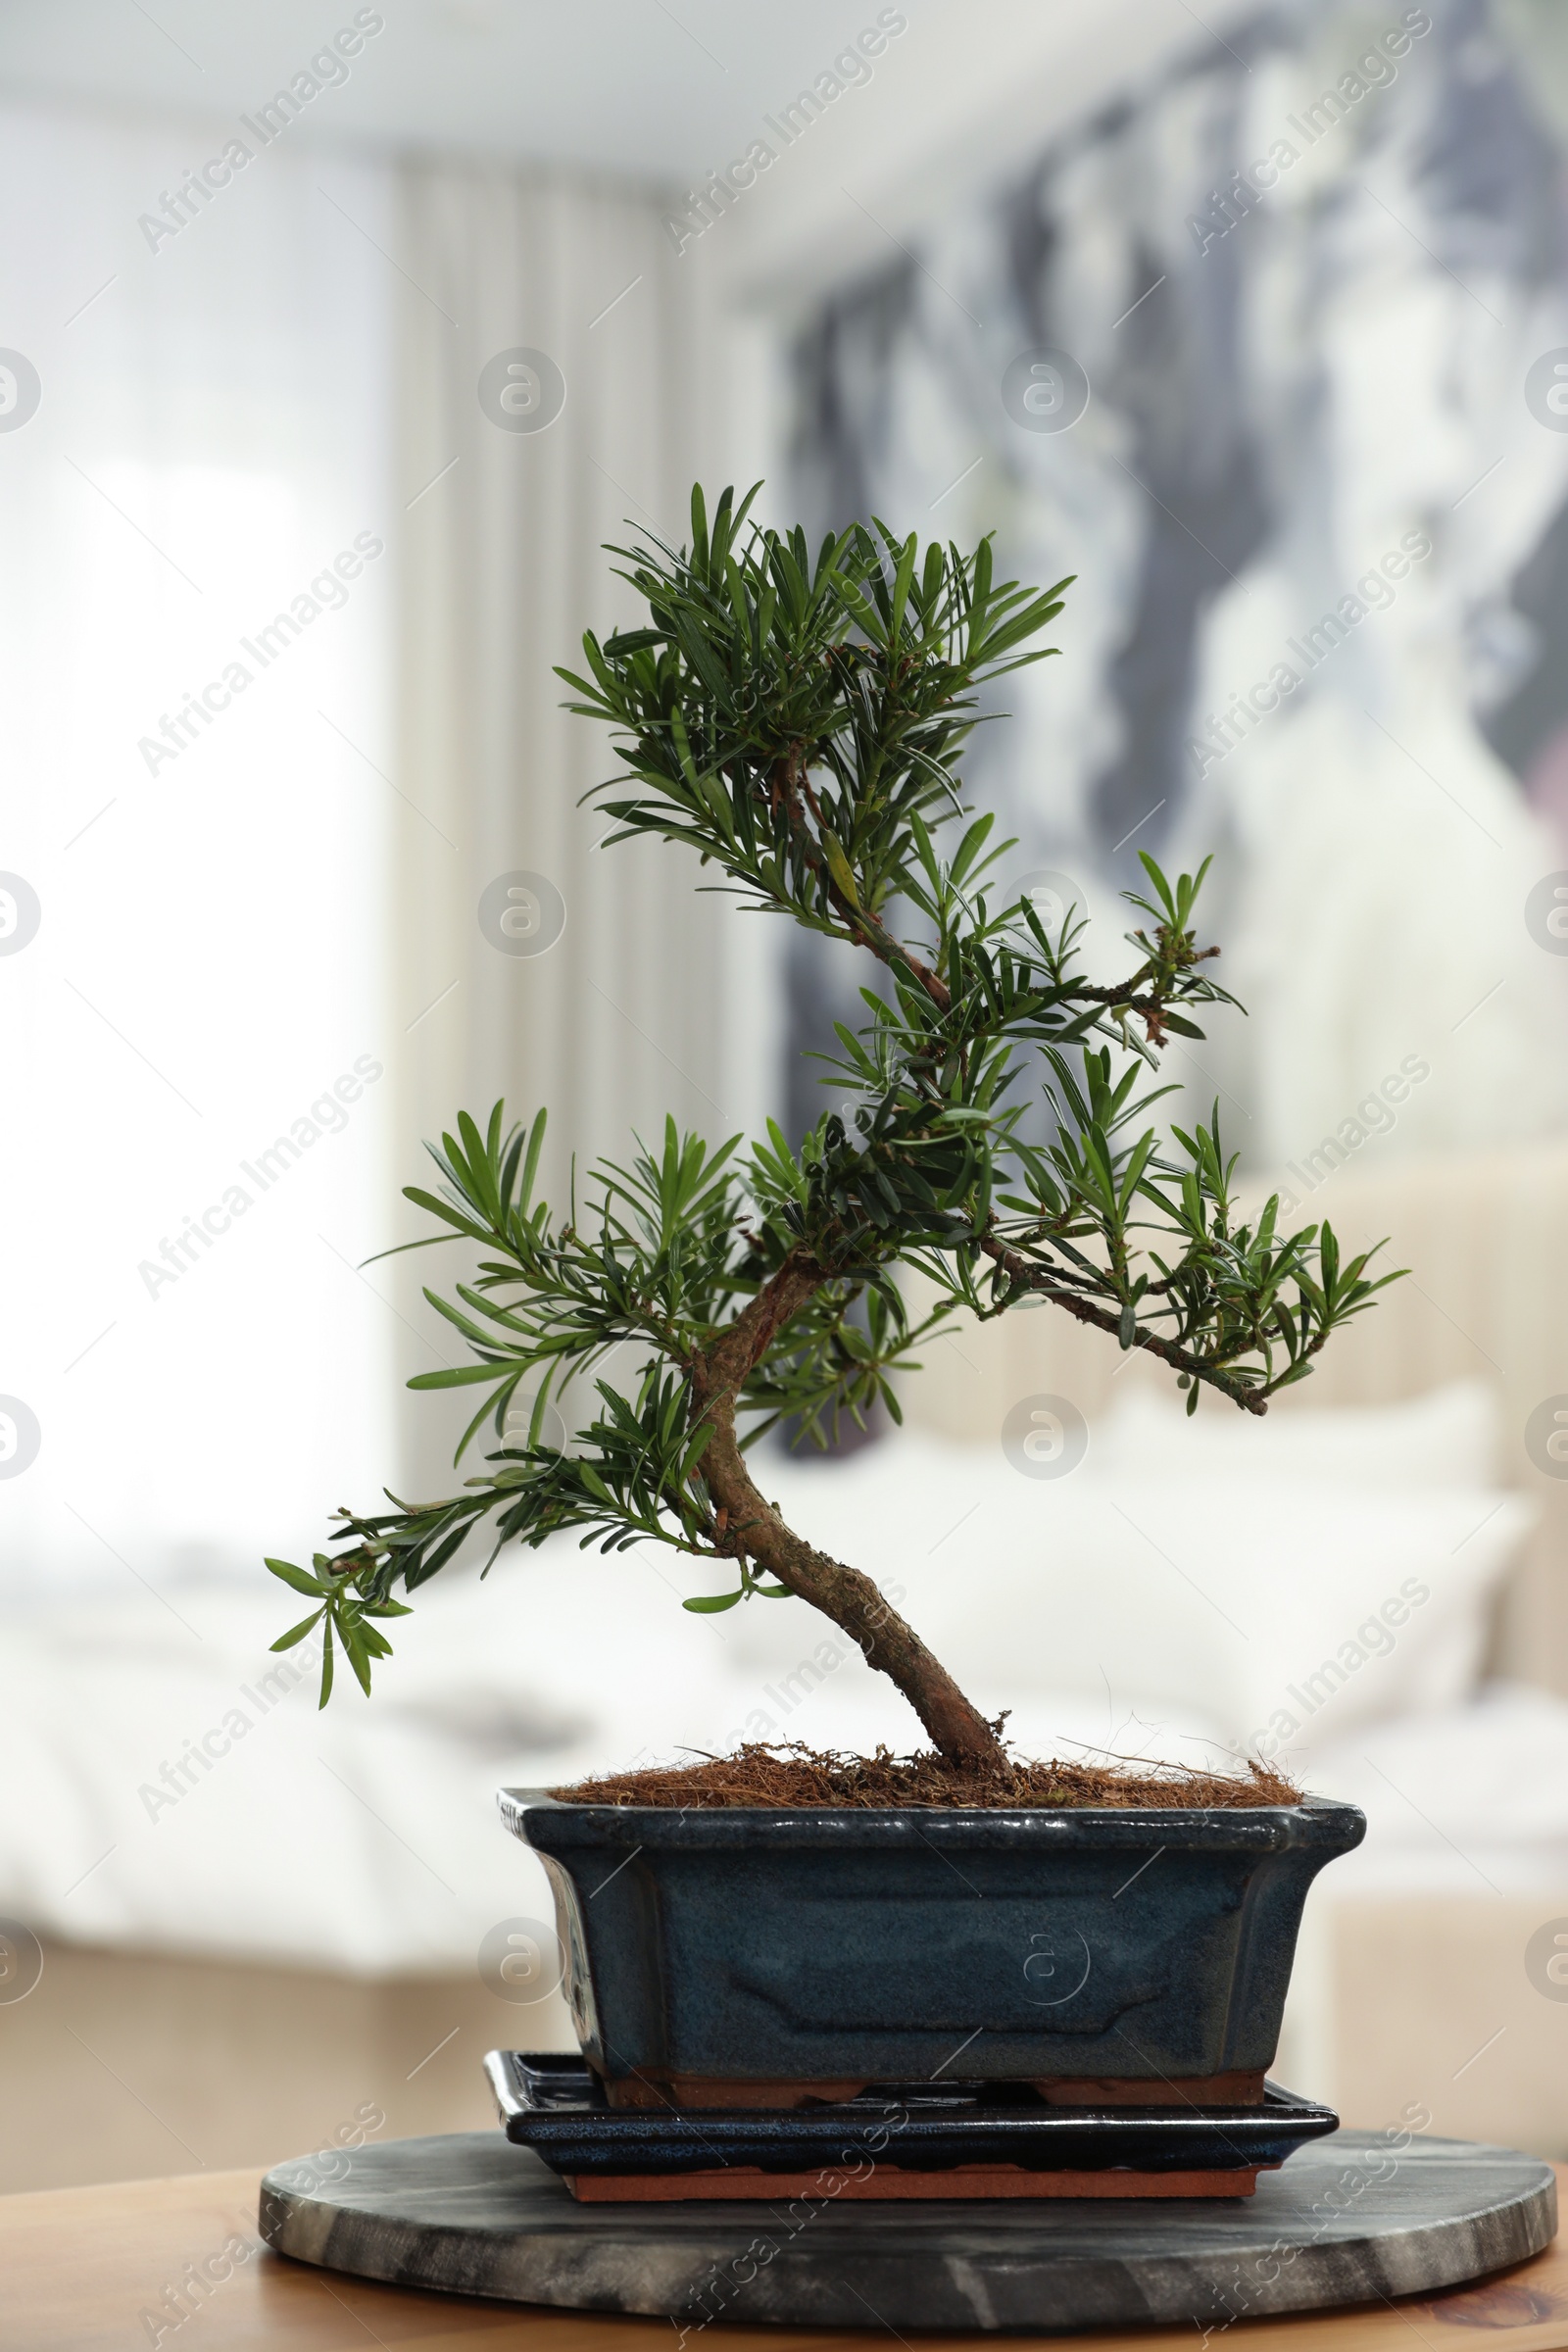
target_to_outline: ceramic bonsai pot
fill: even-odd
[[[1263,2073],[1273,2059],[1305,1892],[1321,1867],[1361,1842],[1366,1820],[1356,1807],[1314,1799],[1282,1808],[1003,1810],[800,1808],[659,1809],[563,1801],[537,1789],[503,1789],[499,1800],[505,1824],[542,1856],[554,1891],[567,1998],[582,2049],[615,2104],[779,2105],[851,2096],[865,2085],[934,2079],[1033,2082],[1067,2099],[1092,2094],[1120,2103],[1184,2098],[1261,2099]]]

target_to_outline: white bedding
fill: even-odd
[[[1364,1737],[1322,1751],[1313,1777],[1326,1790],[1363,1806],[1370,1826],[1364,1846],[1335,1865],[1330,1883],[1338,1896],[1418,1889],[1472,1895],[1568,1889],[1568,1701],[1521,1684],[1493,1683],[1460,1706],[1374,1727]]]
[[[679,1596],[713,1581],[662,1551],[605,1559],[568,1542],[500,1561],[487,1582],[451,1574],[420,1594],[368,1703],[346,1679],[322,1715],[309,1675],[290,1688],[266,1646],[298,1606],[272,1580],[137,1587],[7,1617],[0,1640],[0,1766],[12,1797],[0,1829],[0,1913],[79,1941],[262,1958],[375,1974],[470,1968],[482,1935],[501,1918],[549,1915],[541,1869],[499,1826],[493,1790],[760,1737],[855,1747],[914,1745],[919,1727],[898,1693],[804,1604],[756,1602],[713,1618],[683,1612]],[[1470,1483],[1396,1494],[1292,1474],[1289,1491],[1223,1478],[1135,1480],[1121,1464],[1056,1484],[1020,1479],[998,1453],[907,1438],[830,1468],[770,1461],[767,1483],[809,1534],[906,1589],[903,1603],[984,1706],[1013,1706],[1010,1730],[1023,1752],[1111,1751],[1200,1759],[1245,1743],[1276,1689],[1297,1689],[1406,1574],[1432,1592],[1280,1750],[1311,1785],[1363,1803],[1373,1828],[1365,1848],[1333,1870],[1337,1886],[1563,1884],[1568,1878],[1568,1704],[1525,1689],[1472,1691],[1490,1594],[1526,1521],[1521,1505]]]
[[[647,1638],[652,1617],[683,1634],[674,1597],[639,1563],[580,1563],[568,1552],[561,1581],[578,1577],[576,1641],[562,1647],[552,1633],[563,1612],[537,1558],[510,1560],[482,1592],[471,1578],[430,1593],[369,1702],[342,1673],[331,1705],[318,1713],[316,1675],[268,1654],[268,1642],[299,1609],[294,1597],[262,1577],[255,1591],[168,1587],[177,1620],[149,1595],[10,1623],[0,1645],[0,1766],[14,1797],[0,1829],[0,1912],[75,1940],[254,1957],[379,1974],[468,1967],[484,1931],[504,1917],[549,1915],[538,1863],[501,1829],[493,1794],[501,1783],[557,1781],[603,1763],[672,1751],[681,1727],[701,1732],[721,1713],[703,1644]]]

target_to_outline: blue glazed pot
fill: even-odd
[[[540,1790],[504,1789],[499,1800],[506,1826],[542,1855],[554,1890],[571,2015],[585,2056],[610,2086],[732,2084],[838,2086],[933,2079],[1163,2084],[1260,2076],[1273,2059],[1305,1892],[1318,1870],[1363,1838],[1366,1820],[1356,1807],[1314,1799],[1282,1808],[1016,1810],[779,1808],[654,1809],[561,1801]]]

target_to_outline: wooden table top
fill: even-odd
[[[672,2331],[668,2320],[563,2313],[386,2287],[284,2260],[261,2246],[255,2231],[260,2172],[246,2171],[0,2197],[0,2343],[9,2352],[124,2352],[154,2344],[177,2352],[457,2352],[478,2345],[557,2352],[668,2352]],[[1568,2352],[1568,2240],[1563,2237],[1534,2260],[1473,2287],[1333,2314],[1238,2323],[1207,2340],[1232,2352],[1477,2352],[1487,2340],[1509,2352]],[[788,2328],[714,2327],[705,2329],[702,2352],[794,2352],[795,2347],[867,2352],[867,2335]],[[1100,2332],[1074,2339],[1097,2352],[1166,2352],[1193,2339],[1181,2328]],[[181,2283],[186,2269],[210,2264],[230,2274],[201,2296]],[[996,2338],[921,2337],[921,2347],[993,2345]],[[1559,2191],[1568,2191],[1568,2167],[1558,2167]]]

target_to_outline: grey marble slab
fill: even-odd
[[[262,2184],[261,2234],[281,2255],[389,2282],[538,2304],[670,2317],[683,2337],[715,2320],[906,2329],[1021,2329],[1044,2333],[1115,2324],[1184,2323],[1218,2329],[1233,2320],[1438,2290],[1515,2263],[1544,2248],[1556,2232],[1556,2193],[1551,2168],[1531,2156],[1464,2142],[1418,2138],[1395,2150],[1384,2135],[1344,2131],[1299,2152],[1244,2203],[1195,2201],[869,2204],[802,2199],[751,2204],[580,2205],[533,2154],[489,2132],[412,2139],[357,2150],[340,2179],[326,2182],[312,2158],[277,2166]]]

